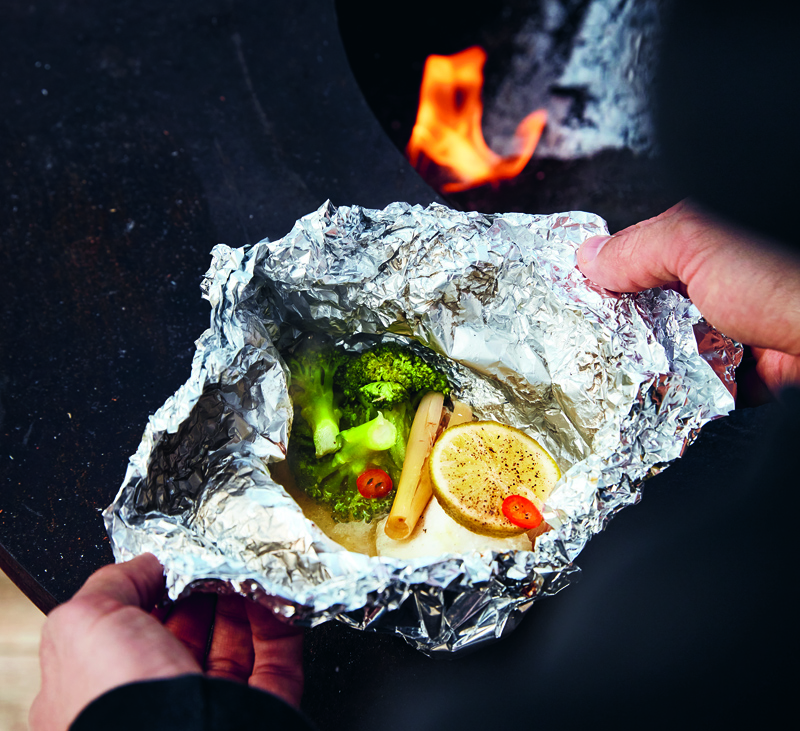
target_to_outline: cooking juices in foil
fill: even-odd
[[[587,237],[608,232],[601,218],[583,211],[549,215],[463,213],[435,204],[425,208],[396,202],[381,210],[326,205],[300,220],[286,237],[238,249],[217,245],[202,289],[212,308],[210,328],[199,338],[189,380],[151,417],[116,499],[103,513],[118,562],[150,550],[165,566],[169,596],[174,599],[196,588],[238,592],[268,604],[285,620],[309,626],[334,618],[356,628],[396,633],[423,652],[454,651],[500,637],[515,626],[534,600],[562,590],[579,570],[573,563],[585,544],[618,510],[637,501],[642,480],[678,457],[704,423],[733,409],[733,371],[741,355],[739,346],[704,323],[694,305],[676,292],[657,290],[619,296],[594,287],[576,268],[576,250]],[[303,332],[324,331],[353,349],[387,336],[427,346],[452,380],[454,397],[471,404],[477,417],[507,423],[531,433],[555,458],[564,474],[548,500],[544,518],[554,528],[537,539],[533,551],[487,552],[403,560],[346,551],[305,517],[298,505],[271,477],[269,465],[284,460],[293,411],[287,392],[288,373],[278,352]]]

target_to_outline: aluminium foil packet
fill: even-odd
[[[396,633],[425,653],[456,651],[498,638],[514,627],[535,599],[555,594],[579,572],[574,562],[584,545],[617,511],[638,501],[642,481],[679,457],[704,423],[733,410],[733,376],[742,348],[704,322],[692,303],[674,291],[652,290],[633,295],[614,295],[591,284],[576,268],[576,249],[589,236],[608,233],[602,218],[578,211],[548,215],[463,213],[435,203],[425,208],[396,202],[381,210],[326,204],[298,221],[286,237],[236,249],[218,244],[202,286],[211,306],[211,324],[198,340],[190,377],[150,419],[116,498],[103,514],[118,562],[150,550],[165,566],[169,597],[175,599],[194,590],[234,591],[265,603],[287,621],[309,626],[333,619],[361,629]],[[454,396],[470,404],[479,418],[500,420],[529,432],[554,456],[563,473],[546,506],[545,518],[553,529],[537,539],[533,552],[451,554],[411,561],[349,552],[321,531],[272,477],[269,466],[284,460],[292,419],[287,370],[279,352],[304,332],[325,332],[354,350],[388,337],[428,348],[422,352],[450,375]]]

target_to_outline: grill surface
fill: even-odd
[[[0,565],[44,611],[69,597],[93,570],[112,559],[98,511],[112,500],[147,418],[186,379],[196,339],[209,315],[198,289],[212,246],[220,241],[236,246],[285,233],[295,220],[325,200],[379,207],[395,199],[426,203],[434,199],[378,126],[353,81],[337,31],[333,0],[201,0],[179,6],[154,0],[73,3],[8,1],[3,6],[0,36],[2,186],[7,198],[0,210],[0,282],[4,306],[0,329]],[[724,531],[737,495],[718,489],[748,475],[749,446],[767,431],[775,413],[768,407],[744,410],[708,426],[680,462],[649,482],[643,504],[624,514],[580,556],[586,580],[535,609],[512,636],[471,656],[432,662],[395,639],[324,625],[307,633],[305,709],[323,730],[495,727],[499,715],[523,726],[585,717],[611,719],[622,711],[652,721],[675,707],[685,717],[714,693],[729,700],[734,681],[749,678],[741,642],[732,650],[728,611],[733,606],[747,621],[748,636],[782,626],[741,580],[758,575],[757,555],[740,556],[740,532]],[[704,551],[736,558],[684,586],[676,575]],[[758,484],[791,485],[759,474]],[[769,649],[779,644],[768,637],[753,644]],[[714,710],[739,709],[739,704],[719,703]],[[710,621],[684,622],[686,612]],[[749,667],[770,667],[768,655]],[[577,207],[550,200],[543,207]],[[773,708],[762,695],[759,713]]]

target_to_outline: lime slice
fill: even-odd
[[[433,447],[429,462],[433,492],[445,512],[457,522],[474,532],[490,536],[502,537],[521,534],[525,529],[513,524],[503,513],[502,506],[504,500],[511,495],[521,495],[531,500],[540,509],[560,476],[560,470],[555,462],[536,440],[520,430],[494,421],[472,421],[448,428],[441,435]]]

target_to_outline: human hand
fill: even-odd
[[[611,237],[592,237],[583,243],[578,253],[578,267],[590,280],[611,291],[630,292],[658,286],[667,286],[686,294],[710,323],[727,335],[751,346],[757,361],[757,373],[774,392],[789,383],[800,383],[800,259],[703,215],[683,201],[658,216],[628,228]]]
[[[297,706],[303,689],[301,632],[277,620],[268,609],[240,597],[198,593],[174,604],[170,612],[150,611],[161,596],[165,584],[161,567],[154,555],[145,554],[125,563],[106,566],[94,573],[72,599],[51,612],[44,627],[40,651],[42,685],[30,711],[30,731],[65,731],[85,706],[112,688],[132,682],[167,678],[196,673],[236,680],[279,696]]]

